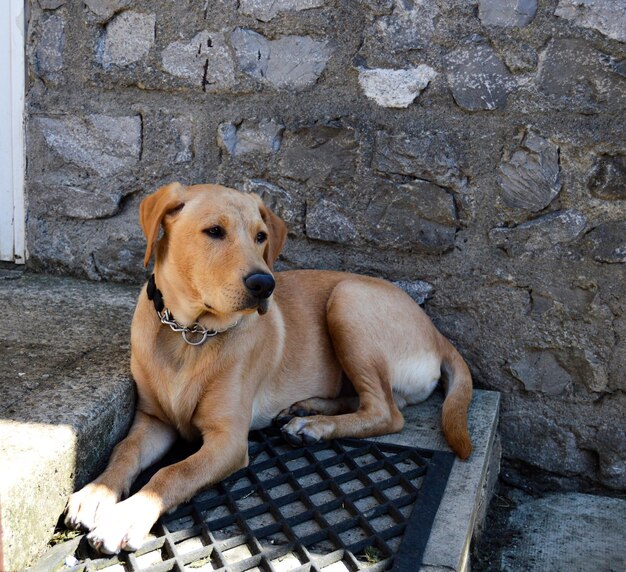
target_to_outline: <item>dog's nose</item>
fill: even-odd
[[[266,299],[271,295],[275,287],[275,281],[272,275],[263,273],[255,273],[247,276],[244,280],[245,285],[249,292],[255,297],[259,299]]]

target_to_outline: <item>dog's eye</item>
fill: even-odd
[[[205,233],[212,238],[217,239],[221,239],[225,237],[225,230],[220,226],[214,226],[204,230],[204,234]]]
[[[257,233],[256,238],[257,243],[264,243],[267,239],[267,233],[263,231],[261,231]]]

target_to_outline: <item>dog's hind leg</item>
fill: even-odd
[[[386,317],[389,289],[383,283],[346,280],[336,287],[327,305],[327,319],[330,333],[338,360],[358,395],[358,408],[354,412],[335,415],[316,415],[309,417],[295,417],[282,428],[284,435],[292,444],[311,443],[321,439],[348,437],[365,437],[395,432],[402,429],[405,422],[393,398],[389,360],[390,343],[393,349],[394,340],[389,338],[389,334],[375,325]]]

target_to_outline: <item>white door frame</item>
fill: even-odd
[[[0,10],[0,260],[23,264],[26,259],[25,230],[24,172],[25,165],[24,144],[25,51],[25,0],[8,0],[9,6]]]

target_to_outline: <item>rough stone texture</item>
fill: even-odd
[[[354,225],[346,213],[342,212],[341,208],[333,202],[323,199],[307,206],[305,225],[306,223],[306,234],[311,238],[324,241],[342,243],[350,243],[356,236],[357,232]]]
[[[618,155],[616,156],[602,156],[597,158],[589,178],[588,184],[591,194],[595,197],[606,200],[622,200],[626,199],[626,155]]]
[[[552,353],[548,351],[536,351],[525,355],[519,360],[511,364],[510,368],[513,375],[523,383],[524,387],[527,391],[537,391],[551,395],[559,395],[572,384],[572,379],[569,373],[562,367],[559,364]]]
[[[25,274],[15,279],[0,280],[0,297],[5,318],[0,326],[0,392],[2,396],[0,403],[0,494],[2,498],[3,545],[4,563],[0,562],[1,570],[24,570],[37,554],[43,552],[71,492],[95,477],[116,443],[127,430],[134,410],[134,392],[129,370],[129,346],[128,329],[138,288],[115,285],[99,285],[75,280]],[[35,322],[38,329],[37,336],[32,335]]]
[[[509,516],[513,541],[507,544],[497,568],[505,572],[519,572],[531,569],[558,572],[585,572],[590,569],[610,571],[622,569],[624,565],[623,539],[626,534],[626,500],[576,493],[564,494],[554,494],[522,504]]]
[[[536,253],[550,250],[557,246],[570,243],[580,237],[587,226],[586,217],[580,212],[576,210],[554,212],[521,224],[512,228],[497,228],[490,231],[489,235],[494,244],[513,256],[525,253]]]
[[[280,170],[287,177],[313,185],[322,184],[341,184],[349,181],[356,172],[356,160],[358,145],[353,131],[342,127],[329,124],[317,124],[310,127],[306,127],[287,133],[284,142],[284,149],[280,156]]]
[[[370,225],[372,240],[381,245],[402,249],[415,248],[428,253],[442,253],[452,248],[458,221],[452,195],[442,188],[429,182],[417,180],[411,183],[396,185],[381,183],[378,193],[373,197],[367,208],[365,215]]]
[[[626,417],[626,285],[623,260],[626,105],[626,46],[607,31],[620,29],[619,17],[604,18],[605,32],[581,24],[601,21],[612,4],[595,0],[579,4],[563,0],[539,4],[533,22],[520,28],[516,3],[507,1],[365,0],[321,4],[295,1],[159,3],[159,11],[140,0],[92,0],[69,2],[34,0],[28,4],[26,134],[29,263],[35,268],[98,280],[141,281],[145,241],[137,219],[141,198],[174,179],[186,183],[214,181],[259,194],[289,224],[289,238],[277,269],[320,267],[353,271],[410,283],[425,281],[433,287],[424,309],[467,359],[477,386],[503,391],[503,454],[509,459],[613,488],[626,488],[626,441],[607,433]],[[103,67],[100,60],[106,29],[127,11],[155,15],[155,37],[150,49],[136,63]],[[382,107],[363,92],[358,70],[405,70],[427,65],[438,73],[407,108]],[[235,126],[235,154],[219,145],[220,126]],[[266,120],[285,128],[278,138],[258,127]],[[343,226],[328,229],[326,216],[337,211]],[[59,48],[59,19],[63,20],[64,47]],[[427,201],[417,189],[431,188]],[[506,25],[486,24],[488,16]],[[572,462],[561,467],[562,452]],[[250,144],[256,151],[236,154]],[[343,242],[323,240],[333,234]]]
[[[427,46],[435,31],[435,21],[439,11],[436,3],[432,0],[418,0],[409,2],[402,0],[393,0],[393,6],[390,13],[377,18],[373,25],[364,34],[366,48],[374,50],[379,49],[386,51],[399,52],[407,50],[421,49]]]
[[[425,132],[416,137],[409,136],[403,133],[392,133],[381,131],[376,134],[375,150],[372,164],[373,168],[382,173],[386,174],[410,176],[435,182],[441,185],[457,187],[463,183],[463,176],[461,171],[459,155],[447,134]]]
[[[139,161],[141,150],[141,118],[137,116],[129,116],[115,117],[98,114],[81,117],[72,116],[60,117],[40,117],[35,120],[49,148],[68,162],[96,173],[101,176],[108,176],[127,169]]]
[[[554,39],[548,44],[541,56],[538,81],[541,90],[560,104],[559,109],[567,106],[589,112],[597,112],[599,108],[608,102],[610,105],[623,106],[626,101],[626,94],[624,90],[624,77],[615,72],[615,64],[610,56],[595,49],[580,39],[566,38],[568,39]]]
[[[288,223],[294,223],[298,215],[292,196],[285,190],[273,184],[266,181],[252,179],[245,182],[242,189],[246,192],[253,192],[259,195],[270,209]]]
[[[231,40],[238,59],[241,70],[245,73],[256,79],[269,84],[277,89],[289,89],[300,90],[314,85],[324,69],[331,54],[331,50],[326,41],[317,41],[307,36],[286,36],[276,40],[268,40],[262,35],[247,29],[238,29],[231,35]]]
[[[254,152],[265,153],[277,152],[280,148],[284,126],[273,119],[257,121],[246,120],[237,125],[232,123],[224,123],[219,126],[218,137],[218,143],[220,147],[231,155],[236,156]]]
[[[279,13],[291,11],[301,11],[320,7],[325,4],[325,0],[274,0],[270,2],[266,0],[241,0],[239,3],[239,9],[241,13],[255,18],[266,23],[276,17]]]
[[[573,21],[575,25],[588,28],[592,28],[611,38],[622,42],[626,42],[626,9],[622,0],[560,0],[554,15]]]
[[[400,280],[393,283],[403,290],[413,298],[418,304],[422,305],[430,298],[434,295],[434,289],[433,285],[425,281],[417,280],[419,281],[410,281]]]
[[[106,27],[103,40],[101,62],[105,69],[113,65],[126,66],[142,59],[147,55],[154,42],[156,18],[154,14],[146,14],[130,11],[125,11],[109,22]]]
[[[174,76],[187,80],[196,85],[201,85],[204,91],[217,91],[231,87],[234,83],[234,62],[230,51],[225,42],[224,34],[204,31],[197,34],[189,41],[178,41],[170,44],[162,51],[162,64],[165,71]]]
[[[479,16],[482,23],[487,26],[510,27],[525,27],[532,21],[535,16],[537,9],[537,0],[479,0]]]
[[[415,68],[397,70],[393,69],[359,69],[359,82],[366,96],[370,98],[383,107],[396,108],[407,108],[435,76],[436,72],[429,66],[423,64]]]
[[[488,110],[501,109],[505,107],[508,95],[514,85],[511,75],[496,53],[488,44],[480,43],[462,48],[451,53],[448,58],[449,67],[448,78],[454,99],[459,106],[467,110]]]
[[[84,0],[84,3],[99,22],[105,22],[111,19],[115,13],[116,13],[131,5],[134,0]]]
[[[622,263],[626,262],[626,221],[617,222],[604,223],[594,228],[587,234],[585,242],[589,254],[597,261],[609,263]]]
[[[63,70],[64,62],[65,30],[65,19],[61,16],[55,14],[42,21],[41,35],[35,53],[35,60],[38,72],[47,79],[58,80],[59,72]]]
[[[544,139],[535,133],[529,132],[525,136],[519,149],[501,163],[499,168],[500,174],[498,181],[503,191],[503,201],[509,206],[528,210],[532,212],[538,212],[548,206],[561,190],[559,167],[559,150],[556,145]]]
[[[55,10],[65,4],[67,0],[39,0],[39,4],[42,9],[47,10]]]

